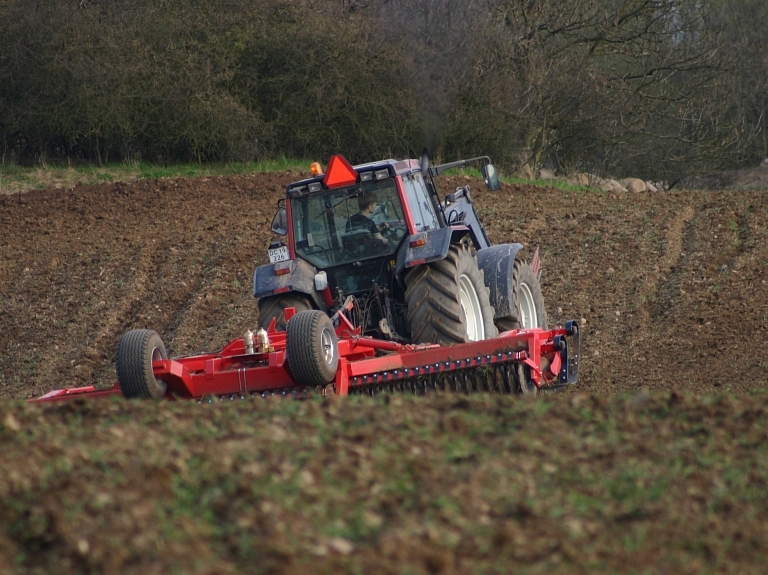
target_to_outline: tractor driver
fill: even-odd
[[[357,230],[366,230],[370,231],[372,238],[384,245],[388,244],[389,240],[383,237],[377,225],[369,216],[375,209],[377,205],[375,193],[367,192],[358,196],[358,204],[359,212],[351,216],[346,225],[346,231],[349,232]],[[382,223],[381,228],[387,228],[388,224]]]

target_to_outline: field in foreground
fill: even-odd
[[[763,573],[768,557],[768,468],[766,464],[768,397],[684,396],[666,391],[625,397],[572,394],[527,401],[506,397],[442,395],[417,398],[404,396],[297,401],[262,399],[212,405],[111,401],[43,406],[6,406],[0,412],[0,522],[0,565],[16,573],[467,573]]]

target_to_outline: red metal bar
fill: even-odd
[[[413,217],[404,187],[401,176],[396,176],[395,180],[398,192],[402,206],[403,206],[404,214],[409,235],[413,235],[417,233],[415,229]]]
[[[110,389],[98,391],[95,390],[94,386],[88,386],[76,388],[52,390],[41,397],[30,401],[45,402],[53,402],[72,399],[76,397],[83,397],[94,398],[107,397],[115,395],[123,396],[117,383]]]
[[[287,237],[289,252],[289,257],[292,261],[295,259],[294,234],[293,228],[292,213],[292,203],[290,198],[288,198],[285,203],[286,205],[287,232]]]

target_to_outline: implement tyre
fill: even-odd
[[[288,307],[294,307],[297,313],[303,311],[313,309],[307,297],[295,292],[260,298],[258,301],[259,314],[258,323],[258,327],[266,330],[269,326],[273,317],[276,321],[275,328],[278,331],[286,331],[286,323],[284,315],[284,309]]]
[[[167,386],[166,381],[155,379],[151,362],[166,359],[168,355],[162,339],[155,331],[143,329],[129,331],[120,337],[116,358],[116,368],[118,383],[122,394],[127,398],[161,399],[165,394]]]
[[[287,325],[286,347],[288,364],[293,378],[299,385],[314,386],[323,386],[335,380],[339,359],[338,343],[333,325],[329,317],[324,313],[318,310],[306,310],[298,313],[290,319]]]
[[[547,329],[547,318],[540,284],[530,264],[516,258],[513,268],[513,282],[512,289],[514,297],[514,303],[509,307],[515,311],[509,316],[497,319],[496,324],[500,332],[512,330],[537,328]]]
[[[447,345],[491,338],[497,336],[498,332],[493,322],[494,311],[489,300],[489,289],[485,286],[483,272],[479,269],[477,259],[467,243],[461,242],[451,246],[445,259],[416,267],[405,278],[406,285],[407,319],[413,343],[435,343]]]

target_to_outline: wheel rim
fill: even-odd
[[[518,296],[519,300],[521,319],[521,325],[523,329],[531,329],[539,326],[536,308],[530,287],[525,283],[521,283]]]
[[[323,358],[327,365],[332,365],[335,357],[336,352],[332,335],[329,329],[325,328],[321,334],[321,342]]]
[[[151,358],[152,362],[165,360],[163,356],[162,352],[159,347],[154,347],[152,351]],[[162,380],[155,377],[155,381],[159,384],[157,385],[163,386],[167,384]]]
[[[154,347],[151,354],[152,362],[158,361],[162,361],[164,359],[161,352],[160,348],[156,347]]]
[[[461,275],[459,279],[459,292],[460,304],[467,335],[468,341],[478,341],[484,339],[485,332],[482,312],[478,296],[471,279],[466,275]]]

